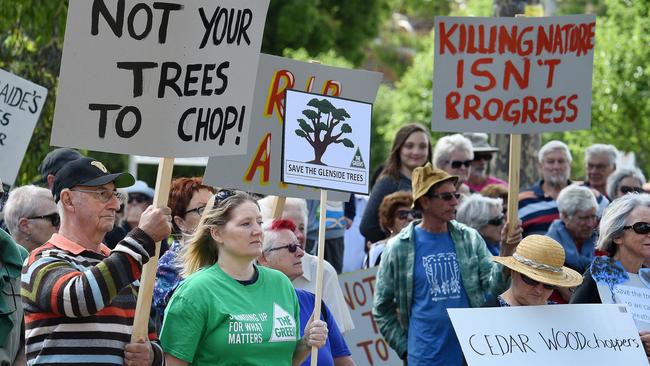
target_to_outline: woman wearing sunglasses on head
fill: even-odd
[[[302,362],[313,346],[321,347],[325,342],[328,330],[324,322],[315,320],[306,324],[304,337],[300,337],[298,300],[292,285],[288,278],[280,272],[255,265],[255,261],[262,253],[263,232],[260,211],[256,201],[246,193],[238,191],[221,190],[209,201],[193,236],[186,244],[182,252],[183,270],[181,274],[185,279],[172,296],[166,309],[160,337],[167,365],[230,365],[234,364],[257,365],[288,365]]]
[[[644,193],[643,186],[646,182],[646,179],[640,169],[635,167],[633,168],[619,168],[610,175],[607,181],[607,193],[611,200],[613,200],[629,193]]]
[[[364,260],[363,268],[368,268],[378,266],[381,259],[381,255],[388,240],[397,234],[413,220],[421,218],[421,213],[412,208],[413,201],[411,192],[400,191],[388,195],[383,199],[379,209],[379,220],[382,229],[387,236],[387,238],[376,242],[371,245],[367,254]]]
[[[457,176],[459,184],[457,192],[465,196],[470,195],[470,190],[466,183],[468,181],[471,169],[471,165],[474,158],[473,146],[469,139],[460,134],[455,134],[442,137],[436,143],[433,153],[433,166],[444,171],[451,175]]]

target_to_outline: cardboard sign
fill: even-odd
[[[285,97],[285,114],[282,156],[282,182],[333,190],[344,191],[365,194],[369,194],[369,171],[372,104],[292,90],[287,90]]]
[[[375,281],[378,267],[354,272],[343,273],[339,275],[339,281],[345,300],[350,311],[355,328],[345,333],[344,337],[351,352],[351,356],[357,365],[389,365],[394,366],[403,365],[402,361],[383,338],[372,316],[372,311]]]
[[[43,108],[47,95],[47,89],[10,73],[0,68],[0,157],[0,178],[3,183],[10,185],[14,183],[34,129]]]
[[[589,129],[591,119],[592,77],[596,22],[594,15],[581,15],[541,18],[489,18],[435,17],[434,78],[432,125],[433,131],[512,133],[521,134],[583,129]]]
[[[579,305],[524,306],[497,308],[447,309],[469,366],[524,365],[536,366],[559,365],[647,365],[647,361],[639,335],[632,318],[625,306],[617,305],[591,304]]]
[[[260,57],[253,107],[251,128],[249,132],[248,150],[244,156],[229,156],[209,159],[203,181],[213,186],[236,188],[261,194],[312,199],[319,199],[319,193],[317,189],[285,184],[280,181],[282,124],[284,119],[284,93],[286,89],[301,89],[309,92],[313,91],[325,95],[339,96],[370,103],[374,102],[382,77],[381,73],[346,69],[298,61],[286,58],[263,54]],[[337,192],[329,192],[328,199],[338,201],[347,201],[348,194]]]
[[[626,304],[628,309],[632,316],[637,326],[638,330],[643,331],[650,331],[650,289],[643,287],[620,285],[615,285],[614,290],[615,296],[619,299],[620,303]]]
[[[70,0],[51,144],[110,152],[163,157],[185,157],[242,154],[246,151],[256,73],[262,36],[269,0],[209,0],[156,2],[149,0],[137,2],[121,0]]]

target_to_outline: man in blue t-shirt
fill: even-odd
[[[414,221],[389,242],[382,256],[382,262],[378,272],[373,311],[373,316],[382,334],[389,344],[409,365],[446,366],[460,366],[462,362],[462,352],[447,312],[448,308],[478,307],[485,302],[485,292],[500,293],[507,287],[507,279],[503,272],[503,267],[493,262],[485,243],[477,231],[454,220],[460,196],[457,192],[458,177],[451,175],[428,164],[414,170],[412,177],[414,208],[422,211],[423,219]],[[521,229],[517,228],[502,244],[501,256],[511,255],[521,238]]]

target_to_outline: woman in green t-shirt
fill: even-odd
[[[164,350],[167,365],[282,365],[299,364],[306,358],[312,346],[323,347],[327,338],[327,327],[325,322],[318,320],[308,322],[304,334],[300,339],[299,306],[292,284],[282,272],[254,265],[255,259],[262,253],[262,239],[261,216],[256,200],[242,191],[220,190],[208,203],[196,230],[195,234],[184,248],[181,256],[183,269],[181,274],[185,279],[173,294],[166,310],[160,338]]]

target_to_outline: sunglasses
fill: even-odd
[[[299,244],[291,243],[293,244],[290,244],[282,246],[269,249],[266,251],[269,252],[279,250],[286,249],[291,253],[295,253],[298,249],[299,248],[303,249],[302,248]]]
[[[445,193],[437,194],[433,194],[429,195],[429,197],[434,198],[439,198],[445,201],[450,201],[454,198],[458,200],[461,196],[461,194],[459,193],[453,192],[455,193],[447,192],[443,192]]]
[[[149,197],[141,194],[129,194],[128,199],[128,203],[132,203],[134,201],[138,203],[144,203],[149,202],[151,201]]]
[[[70,191],[81,192],[86,193],[90,193],[94,194],[99,201],[103,203],[107,203],[113,197],[117,198],[120,203],[124,203],[126,199],[126,195],[120,192],[107,190],[96,190],[74,189],[70,189]]]
[[[409,218],[409,216],[414,219],[420,219],[422,216],[420,211],[416,210],[397,210],[395,213],[395,217],[401,219],[401,220],[405,220]]]
[[[467,160],[463,161],[449,161],[449,163],[452,169],[460,169],[462,165],[463,166],[468,167],[471,165],[472,160]]]
[[[201,216],[205,210],[206,206],[201,206],[199,207],[195,207],[197,208],[190,209],[184,212],[185,216],[186,215],[190,213],[195,212],[199,215]]]
[[[60,223],[60,217],[58,213],[51,213],[53,214],[37,216],[29,217],[26,219],[42,219],[49,220],[51,223],[53,227],[59,227]]]
[[[620,186],[620,190],[623,194],[634,193],[644,193],[644,192],[643,188],[639,187],[625,186]]]
[[[486,223],[489,225],[498,226],[502,225],[505,219],[505,217],[502,213],[501,215],[495,218],[491,219]]]
[[[520,272],[521,279],[528,285],[532,287],[537,287],[540,283],[540,282],[533,279],[521,273]],[[547,284],[542,284],[544,288],[548,290],[555,289],[555,286]]]
[[[481,161],[479,160],[487,161],[491,161],[492,157],[492,154],[475,154],[474,161]]]
[[[645,235],[649,234],[650,232],[650,223],[644,222],[637,222],[632,225],[625,226],[624,225],[623,230],[627,230],[631,228],[636,234]]]

